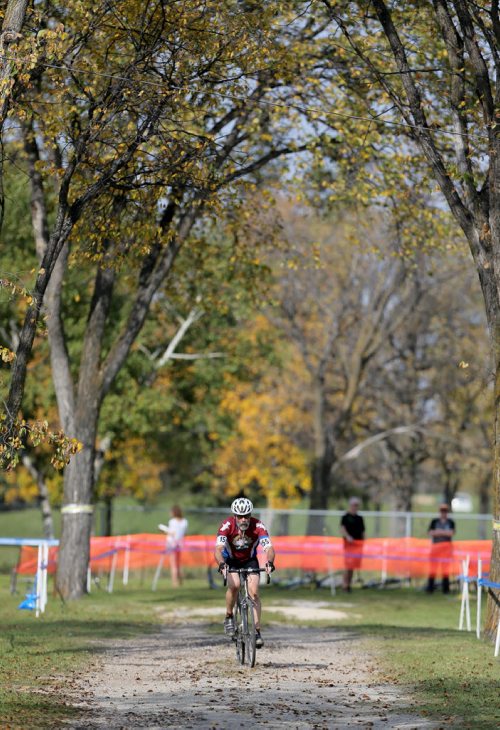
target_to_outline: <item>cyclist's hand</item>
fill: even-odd
[[[227,570],[228,566],[226,562],[220,562],[218,568],[218,572],[222,574],[224,574]]]
[[[268,561],[265,566],[268,573],[268,574],[273,572],[274,570],[275,572],[275,567],[274,562],[270,561]]]

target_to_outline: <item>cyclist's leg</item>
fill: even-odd
[[[255,649],[260,649],[265,645],[260,632],[261,604],[259,592],[259,581],[260,583],[259,574],[249,575],[248,582],[249,597],[251,597],[253,604],[253,613],[255,634],[254,641],[252,645],[253,657],[251,664],[253,667],[255,660]]]
[[[234,573],[228,573],[227,578],[226,605],[226,616],[232,616],[235,604],[237,599],[240,582],[239,575]]]
[[[234,611],[238,595],[239,585],[239,575],[232,573],[227,573],[227,588],[225,597],[226,611],[224,622],[224,633],[228,636],[234,637],[235,629]]]
[[[254,604],[254,610],[255,624],[256,630],[260,631],[261,604],[259,592],[260,574],[250,574],[248,577],[248,582],[249,594]]]

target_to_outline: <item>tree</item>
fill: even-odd
[[[240,404],[242,426],[259,420],[250,418],[259,403],[274,403],[276,434],[312,456],[319,442],[322,454],[333,454],[333,459],[325,463],[323,483],[312,468],[311,496],[315,509],[328,509],[330,499],[339,500],[351,489],[376,502],[390,498],[398,509],[411,509],[413,495],[420,484],[430,485],[433,491],[445,490],[452,473],[455,485],[467,483],[470,473],[445,470],[454,464],[460,452],[470,465],[485,444],[479,430],[482,397],[487,386],[475,355],[486,329],[469,278],[462,273],[464,256],[454,242],[452,229],[437,228],[426,240],[429,253],[414,252],[401,234],[399,222],[378,209],[321,218],[305,207],[298,213],[282,202],[282,238],[287,240],[286,255],[271,255],[270,260],[275,282],[271,297],[276,306],[266,308],[280,360],[253,384],[253,389],[240,399],[232,393],[233,402]],[[223,456],[230,483],[238,486],[242,472],[253,470],[256,485],[265,459],[266,410],[263,404],[261,440],[248,425],[246,442],[242,427],[231,438],[232,462]],[[371,306],[379,285],[391,300],[380,333],[373,323]],[[357,346],[365,326],[376,344],[373,354],[357,368]],[[385,275],[400,267],[407,275],[392,292]],[[294,415],[285,426],[279,416],[287,406]],[[351,412],[342,407],[352,382]],[[329,452],[323,446],[330,432],[333,446]],[[321,390],[316,385],[318,367],[323,373]],[[247,461],[243,455],[254,447],[259,450]],[[424,200],[415,200],[415,210],[423,211]],[[320,519],[309,529],[322,530]],[[341,426],[337,426],[340,414],[346,414]],[[330,331],[336,332],[331,343],[328,338]],[[472,291],[466,298],[461,287]],[[288,480],[293,485],[293,475],[289,471]]]
[[[125,491],[145,502],[160,488],[166,492],[180,489],[190,491],[209,504],[219,496],[213,490],[214,474],[220,463],[219,444],[228,435],[228,412],[221,404],[227,397],[228,381],[236,390],[248,383],[253,362],[262,359],[262,346],[245,338],[245,318],[266,291],[267,270],[255,257],[261,247],[260,238],[271,246],[272,231],[262,223],[254,233],[246,228],[244,245],[237,240],[237,231],[219,219],[216,229],[206,231],[204,236],[180,253],[176,263],[176,278],[156,296],[144,326],[101,409],[99,432],[109,441],[109,453],[103,453],[104,463],[96,489],[110,507],[114,495]]]
[[[391,338],[389,366],[373,374],[370,384],[374,391],[375,426],[388,431],[388,437],[378,444],[376,459],[361,459],[356,473],[361,472],[371,480],[370,491],[376,501],[390,498],[396,510],[411,511],[414,494],[418,491],[435,494],[449,502],[459,488],[476,491],[479,458],[484,458],[488,445],[481,430],[488,420],[484,410],[489,391],[488,378],[479,354],[487,349],[486,323],[478,300],[480,293],[470,272],[464,271],[464,254],[457,250],[453,252],[438,249],[425,255],[416,254],[413,275],[421,294],[419,302]],[[404,436],[396,432],[401,423],[413,426]]]
[[[3,138],[3,129],[5,120],[7,116],[15,82],[15,64],[12,56],[15,52],[16,45],[21,37],[28,4],[28,0],[9,0],[5,9],[0,36],[0,138]],[[0,157],[0,231],[4,208],[3,151]]]
[[[295,441],[299,426],[304,428],[303,413],[290,399],[291,378],[284,377],[283,371],[272,367],[268,359],[259,364],[266,369],[249,382],[234,383],[228,380],[228,389],[221,403],[221,410],[234,423],[229,436],[222,440],[214,469],[218,482],[222,483],[223,493],[235,497],[243,491],[254,500],[264,495],[267,505],[272,508],[288,508],[299,500],[309,488],[308,453]],[[258,319],[249,325],[258,330],[264,326]]]
[[[16,435],[19,439],[19,468],[6,470],[4,477],[7,488],[6,499],[38,499],[41,508],[44,536],[54,538],[54,529],[51,508],[54,498],[53,484],[58,481],[53,471],[61,466],[56,439],[61,444],[66,439],[56,436],[60,428],[52,385],[45,331],[42,323],[39,324],[36,341],[36,357],[32,358],[30,365],[30,376],[24,394],[23,409],[19,422],[20,428]],[[26,183],[26,177],[16,165],[6,164],[3,180],[8,194],[2,229],[2,278],[5,283],[0,290],[0,335],[3,353],[12,353],[6,359],[10,358],[17,348],[19,334],[29,299],[29,283],[32,273],[36,268],[36,257],[32,248],[32,233],[29,211],[29,194]],[[1,368],[0,383],[0,396],[2,403],[6,397],[8,386],[8,363]],[[11,145],[4,144],[4,153],[11,162],[15,162],[16,154]]]
[[[22,91],[11,114],[22,127],[22,138],[32,189],[33,226],[40,266],[16,354],[6,406],[8,427],[19,410],[36,324],[45,297],[53,369],[62,427],[82,444],[82,450],[66,468],[62,534],[57,584],[63,597],[78,597],[85,589],[91,519],[95,441],[100,408],[143,325],[156,292],[170,274],[176,258],[207,212],[217,215],[218,208],[228,200],[237,200],[237,180],[251,180],[261,168],[308,145],[307,137],[297,145],[292,119],[273,110],[272,102],[286,103],[293,80],[304,75],[303,50],[312,48],[323,26],[297,20],[292,6],[279,16],[272,7],[258,12],[233,1],[178,5],[158,0],[145,6],[131,0],[118,9],[75,0],[71,5],[46,4],[37,33],[20,46]],[[79,255],[95,265],[94,283],[88,286],[89,313],[78,365],[69,360],[62,321],[65,273]],[[135,278],[134,293],[126,296],[123,281]],[[118,323],[114,306],[117,298],[124,303]]]
[[[113,497],[119,494],[130,494],[143,502],[151,501],[160,489],[189,484],[193,491],[208,490],[216,444],[213,434],[219,430],[219,394],[229,371],[237,383],[249,348],[238,343],[239,319],[262,295],[266,286],[266,267],[259,263],[256,255],[264,240],[270,247],[273,236],[273,225],[246,226],[245,241],[238,242],[233,222],[219,219],[216,229],[209,229],[192,244],[189,252],[178,254],[176,280],[154,298],[149,317],[101,409],[98,443],[94,462],[95,486],[94,499],[106,502],[108,530],[110,528]],[[4,228],[4,237],[11,245],[6,249],[2,262],[6,270],[27,278],[36,261],[31,242],[26,179],[19,171],[20,166],[6,176],[10,193]],[[6,477],[6,499],[25,498],[41,493],[41,503],[47,536],[54,536],[50,520],[50,503],[58,507],[62,500],[62,486],[59,479],[53,477],[46,448],[33,449],[26,441],[19,468]],[[51,386],[47,340],[42,330],[37,340],[23,401],[23,418],[29,420],[41,414],[52,423],[57,423],[54,392]],[[79,320],[79,314],[88,297],[88,279],[93,275],[92,266],[81,263],[67,272],[63,305],[66,344],[73,357],[81,352],[81,336],[85,323]],[[23,314],[22,301],[7,295],[0,300],[0,336],[14,349]],[[119,313],[118,299],[114,309],[115,316]],[[234,208],[230,217],[239,215]]]
[[[494,522],[491,573],[492,580],[500,581],[500,418],[500,270],[498,265],[500,249],[500,131],[498,108],[500,56],[498,49],[500,30],[498,2],[479,4],[456,0],[436,0],[432,3],[412,2],[390,6],[383,0],[373,0],[368,13],[365,3],[350,3],[348,8],[323,0],[340,38],[344,39],[345,52],[361,71],[369,91],[367,113],[377,124],[384,109],[383,120],[414,143],[427,163],[429,172],[435,181],[468,242],[481,285],[492,346],[495,371],[495,412],[493,512]],[[486,630],[491,634],[499,619],[499,606],[490,597]]]
[[[310,509],[327,510],[338,460],[352,442],[354,434],[370,433],[370,420],[368,414],[372,409],[366,384],[371,379],[384,345],[416,304],[417,292],[412,281],[411,270],[400,257],[391,256],[395,250],[390,228],[376,213],[365,211],[365,221],[354,223],[348,214],[320,222],[307,215],[300,221],[294,216],[288,217],[285,235],[293,242],[287,263],[279,274],[279,315],[274,322],[290,340],[300,354],[307,377],[305,388],[310,401],[313,437],[311,445],[314,456],[311,471]],[[313,515],[308,526],[309,533],[322,534],[323,518]],[[386,258],[368,250],[383,248]]]
[[[433,277],[436,281],[435,294],[429,305],[435,312],[435,343],[431,343],[433,364],[428,376],[434,395],[429,404],[435,414],[431,440],[427,441],[435,477],[440,486],[443,499],[450,504],[457,490],[478,493],[481,506],[480,512],[490,512],[490,502],[485,500],[485,484],[491,484],[491,399],[493,380],[491,369],[488,334],[479,287],[472,271],[463,268],[463,257],[459,257],[457,267],[452,268],[446,260],[439,262],[443,274]],[[440,301],[448,303],[446,307],[437,305]]]

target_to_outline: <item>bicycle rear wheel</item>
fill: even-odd
[[[254,611],[252,603],[246,603],[242,610],[244,630],[244,650],[245,654],[244,659],[251,668],[255,665],[256,653],[256,635]]]
[[[240,664],[244,664],[245,658],[244,628],[243,618],[239,599],[235,607],[234,617],[235,625],[235,632],[234,639],[236,647],[236,654],[237,660]]]

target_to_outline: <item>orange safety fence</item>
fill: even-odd
[[[372,538],[352,543],[345,547],[342,538],[314,536],[282,536],[273,538],[273,544],[276,550],[276,564],[278,569],[292,569],[311,572],[332,572],[342,570],[350,565],[362,571],[375,571],[387,576],[408,577],[423,577],[431,573],[438,574],[460,575],[462,571],[462,561],[469,557],[469,576],[477,573],[477,560],[481,559],[483,573],[488,573],[492,541],[486,540],[455,541],[431,546],[428,539],[410,538]],[[93,572],[107,572],[120,569],[135,570],[157,567],[160,560],[170,552],[164,536],[155,534],[136,534],[127,536],[91,538],[90,563]],[[186,537],[182,548],[182,564],[186,567],[215,567],[213,554],[215,542],[214,535],[192,535]],[[35,574],[37,567],[37,548],[23,546],[16,570],[19,574]],[[55,572],[58,547],[49,548],[48,573]]]
[[[439,574],[443,571],[449,574],[458,575],[462,573],[462,561],[469,557],[469,574],[473,574],[477,569],[477,560],[481,559],[483,572],[488,572],[491,550],[491,541],[485,540],[457,541],[432,545],[428,539],[410,538],[372,538],[347,544],[341,538],[323,537],[288,537],[273,538],[277,553],[276,565],[280,568],[296,568],[306,571],[329,572],[343,570],[346,566],[359,570],[381,572],[388,576],[423,577],[432,572]]]

